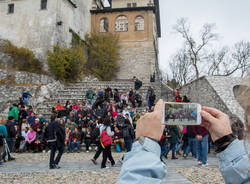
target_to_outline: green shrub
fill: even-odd
[[[81,79],[85,64],[86,59],[83,53],[83,47],[80,46],[72,48],[60,48],[59,46],[55,46],[53,52],[49,51],[48,56],[47,63],[49,67],[50,72],[55,75],[57,79],[67,82],[74,82],[78,79]]]
[[[19,48],[13,45],[11,42],[7,41],[5,45],[2,47],[0,52],[2,52],[10,55],[13,59],[11,63],[10,62],[10,67],[11,67],[20,71],[24,71],[29,72],[41,74],[44,73],[43,68],[42,70],[43,66],[42,62],[35,58],[35,56],[33,52],[28,49],[21,47]]]
[[[119,66],[118,61],[120,59],[119,52],[119,40],[117,36],[110,34],[102,34],[92,33],[91,35],[87,34],[85,37],[85,42],[88,54],[88,59],[86,63],[86,66],[89,71],[101,80],[110,80],[114,78],[119,70]]]

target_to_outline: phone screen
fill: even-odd
[[[163,124],[174,125],[197,125],[201,124],[201,116],[200,114],[201,110],[201,106],[200,104],[190,103],[175,103],[167,102],[164,104],[163,111],[163,118],[162,122]]]

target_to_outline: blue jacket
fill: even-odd
[[[249,158],[250,152],[250,144],[246,141],[240,141],[237,139],[231,143],[227,148],[227,149],[217,155],[217,156],[221,162],[220,165],[220,170],[226,184],[233,184],[250,183],[250,162]]]
[[[28,92],[24,92],[26,93],[23,93],[22,97],[23,99],[26,98],[32,97],[32,95]]]
[[[0,136],[2,136],[6,138],[8,137],[7,129],[5,125],[0,125]]]
[[[160,157],[161,149],[159,145],[155,142],[145,137],[145,141],[143,145],[141,145],[137,140],[134,144],[133,142],[132,150],[126,154],[124,158],[124,162],[118,179],[117,182],[119,184],[137,183],[148,184],[160,184],[163,178],[165,177],[166,173],[166,166],[161,162]]]
[[[161,150],[159,145],[155,142],[147,138],[142,146],[138,141],[133,144],[132,151],[128,152],[125,156],[123,165],[119,176],[116,184],[125,184],[130,183],[137,184],[135,183],[152,184],[157,184],[162,182],[162,180],[165,176],[166,168],[164,164],[160,160],[160,154]],[[249,183],[249,177],[250,179],[249,170],[250,164],[248,155],[250,148],[249,144],[244,144],[244,142],[237,139],[230,144],[227,149],[217,155],[217,156],[221,162],[220,166],[220,170],[224,179],[226,184],[236,184]]]

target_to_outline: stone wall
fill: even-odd
[[[161,98],[166,102],[173,102],[175,101],[174,90],[170,87],[164,82],[162,80],[161,85]]]
[[[11,104],[18,102],[19,97],[21,97],[24,90],[28,91],[32,94],[31,103],[33,106],[37,106],[39,104],[43,103],[45,100],[50,98],[54,92],[61,89],[63,85],[59,82],[48,76],[44,75],[39,75],[30,73],[13,71],[0,69],[0,114],[5,116],[6,115]]]
[[[103,18],[106,18],[108,21],[108,32],[119,36],[120,44],[120,54],[121,58],[119,62],[120,64],[120,71],[118,72],[117,79],[130,79],[134,76],[137,76],[141,80],[145,82],[149,82],[150,77],[153,73],[157,73],[158,61],[157,63],[158,47],[158,37],[156,36],[155,17],[153,10],[136,10],[131,9],[130,11],[120,11],[113,9],[115,11],[101,10],[91,11],[91,32],[100,32],[100,23]],[[128,27],[127,31],[117,31],[115,26],[117,17],[122,16],[127,16],[128,23]],[[139,16],[144,17],[144,30],[135,30],[135,19]],[[100,34],[105,34],[104,32]]]
[[[181,92],[189,98],[191,102],[196,102],[201,104],[202,105],[216,108],[224,112],[229,115],[235,114],[240,118],[243,123],[244,121],[244,111],[238,103],[235,98],[233,92],[233,87],[238,83],[239,85],[240,80],[234,78],[226,77],[203,77],[190,83],[186,85],[181,88]]]
[[[155,70],[156,66],[156,57],[154,48],[152,42],[140,42],[140,46],[132,48],[126,47],[122,47],[120,50],[120,56],[121,58],[119,62],[120,66],[120,70],[117,75],[118,80],[119,79],[132,79],[134,75],[135,76],[139,79],[143,81],[149,82],[150,80],[150,75],[157,71]]]
[[[0,0],[0,38],[10,40],[15,45],[19,47],[24,47],[32,50],[39,59],[45,60],[47,55],[47,51],[52,49],[54,45],[58,44],[62,46],[69,47],[71,44],[72,35],[69,31],[69,27],[73,30],[83,38],[84,38],[84,35],[90,31],[90,16],[91,0],[84,1],[80,0],[75,1],[78,7],[74,7],[68,0],[58,0],[60,1],[49,0],[47,5],[47,9],[41,10],[41,1],[37,0],[28,0],[16,1]],[[8,4],[14,3],[14,13],[8,14]],[[59,21],[61,23],[59,26]]]

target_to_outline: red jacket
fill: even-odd
[[[114,118],[118,116],[118,113],[116,112],[112,112],[112,117]]]
[[[58,103],[55,107],[56,110],[63,110],[63,108],[62,104],[58,105]]]
[[[79,110],[79,105],[77,104],[72,106],[72,110],[75,110],[75,108],[78,112]]]
[[[207,131],[208,130],[203,127],[199,125],[200,126],[193,126],[193,130],[195,134],[195,135],[199,135],[204,136],[209,134],[209,132]]]

